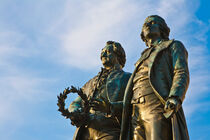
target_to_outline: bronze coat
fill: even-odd
[[[115,102],[122,101],[124,96],[126,86],[129,79],[131,75],[131,73],[124,72],[123,70],[113,70],[108,76],[106,82],[107,96],[109,101],[111,102]],[[93,96],[98,79],[99,75],[97,75],[86,83],[82,88],[84,94],[85,93],[87,95],[88,99],[91,99]],[[117,110],[111,113],[113,113],[112,115],[119,121],[121,122],[122,110]],[[76,107],[80,107],[82,105],[82,101],[81,100],[77,100],[72,103],[69,108],[70,110]],[[79,140],[79,137],[82,132],[83,126],[78,128],[77,128],[74,136],[74,140]]]
[[[164,105],[168,97],[177,96],[183,102],[189,83],[189,75],[187,57],[188,59],[188,54],[184,46],[180,41],[169,40],[167,41],[162,41],[158,46],[157,44],[156,49],[152,56],[150,56],[151,60],[152,60],[148,67],[149,67],[149,78],[151,86],[157,96]],[[141,64],[143,60],[149,57],[142,55],[140,59],[137,61],[135,69],[129,80],[128,84],[126,88],[123,104],[123,108],[121,128],[121,133],[120,140],[129,140],[131,132],[130,131],[131,109],[131,101],[133,94],[132,87],[133,89],[133,79],[137,70],[139,65]],[[189,139],[187,127],[184,114],[182,107],[181,107],[172,118],[172,122],[173,140],[187,140]]]

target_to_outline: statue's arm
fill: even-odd
[[[182,102],[183,102],[189,83],[189,78],[188,61],[188,55],[187,51],[184,46],[180,41],[174,41],[174,42],[170,47],[171,58],[173,70],[173,79],[172,84],[169,95],[169,99],[171,97],[178,97],[178,99]]]

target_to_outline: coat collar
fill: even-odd
[[[161,41],[155,48],[155,50],[156,54],[157,54],[164,49],[166,49],[169,45],[170,47],[170,44],[175,40],[169,40],[165,41]],[[144,53],[149,49],[151,48],[148,48],[143,51],[141,56],[139,60],[135,63],[135,67],[138,67],[141,62],[149,57],[150,53]]]
[[[119,67],[114,67],[114,68],[107,71],[105,68],[101,68],[101,71],[96,75],[98,76],[94,77],[93,82],[93,87],[92,85],[93,89],[92,87],[90,94],[89,92],[89,98],[92,98],[93,97],[96,90],[97,85],[104,71],[106,71],[110,74],[107,75],[106,83],[106,85],[108,81],[113,78],[116,74],[121,73],[124,71]]]

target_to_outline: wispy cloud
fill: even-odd
[[[158,14],[166,19],[166,21],[171,29],[171,37],[182,41],[185,45],[189,53],[189,63],[191,75],[191,81],[184,106],[188,118],[199,108],[209,106],[209,101],[200,103],[201,99],[206,97],[209,90],[209,74],[208,67],[209,53],[206,51],[208,42],[206,34],[209,30],[209,23],[204,23],[194,16],[199,4],[196,0],[189,1],[183,0],[170,1],[166,0],[157,1],[153,0],[138,1],[120,0],[111,0],[101,1],[91,0],[87,2],[81,1],[65,1],[59,5],[56,0],[50,1],[32,3],[26,2],[25,8],[21,7],[24,2],[16,6],[13,5],[13,10],[8,13],[8,17],[15,17],[12,22],[5,18],[0,23],[0,86],[1,92],[0,105],[0,133],[7,130],[2,128],[11,122],[15,124],[12,130],[16,131],[21,124],[26,123],[25,119],[30,120],[21,113],[31,107],[42,108],[38,104],[49,95],[49,89],[47,89],[52,82],[54,71],[49,71],[48,64],[50,63],[58,67],[66,65],[71,69],[78,68],[85,71],[88,70],[95,71],[101,64],[99,56],[102,48],[108,40],[112,40],[119,41],[125,48],[127,55],[127,65],[126,69],[133,70],[134,61],[138,59],[141,51],[145,48],[145,44],[141,41],[139,36],[142,24],[147,16],[153,14]],[[44,76],[39,74],[40,71],[44,71],[50,77]],[[4,10],[13,3],[12,1],[3,8]],[[11,114],[11,109],[15,115],[15,119]],[[43,63],[43,59],[47,59],[47,62]],[[84,80],[82,75],[78,78]],[[68,134],[65,139],[72,136]],[[46,67],[41,69],[41,65]],[[71,72],[74,75],[78,73]],[[9,138],[9,135],[4,137]],[[51,94],[50,97],[55,96]],[[54,61],[58,62],[57,65]]]
[[[27,65],[33,65],[29,62],[26,61],[32,57],[35,57],[37,53],[37,49],[33,48],[33,43],[30,47],[24,44],[29,41],[29,37],[21,33],[17,30],[13,30],[6,28],[0,28],[0,91],[1,89],[0,96],[1,96],[0,101],[0,133],[5,135],[0,136],[1,139],[13,139],[12,134],[16,132],[19,127],[29,122],[29,118],[26,117],[26,112],[30,112],[30,108],[32,108],[37,104],[43,101],[49,93],[44,86],[53,82],[53,78],[47,79],[38,75],[38,70],[31,69],[27,68],[26,69]]]
[[[57,37],[61,41],[61,45],[57,51],[62,51],[62,62],[67,64],[71,66],[83,69],[92,69],[99,66],[100,64],[99,56],[101,48],[104,46],[107,40],[114,40],[119,41],[125,39],[125,38],[130,41],[129,37],[134,35],[130,32],[140,32],[141,26],[146,16],[153,14],[158,14],[166,19],[167,22],[171,28],[172,35],[176,34],[183,35],[183,29],[191,22],[194,17],[194,11],[196,7],[192,10],[191,8],[192,4],[184,0],[179,0],[172,2],[168,2],[165,0],[159,2],[151,1],[138,1],[133,2],[125,0],[117,0],[113,1],[107,0],[109,1],[92,1],[80,3],[74,2],[67,2],[64,11],[63,16],[60,17],[58,21],[51,25],[48,31]],[[141,41],[139,44],[144,45]],[[132,51],[133,54],[137,51]],[[138,41],[140,40],[131,40],[134,41]],[[88,63],[90,65],[85,65]]]
[[[209,26],[196,18],[195,13],[199,5],[199,2],[195,1],[178,0],[169,2],[166,0],[162,0],[158,2],[150,1],[133,2],[124,0],[122,1],[117,0],[115,1],[98,2],[94,1],[94,4],[90,2],[85,2],[79,5],[80,8],[75,8],[76,3],[69,2],[66,6],[64,16],[61,18],[63,22],[56,23],[53,30],[55,31],[64,26],[66,30],[62,34],[60,31],[57,35],[61,42],[61,48],[63,56],[63,62],[71,66],[83,69],[94,69],[100,65],[99,55],[101,49],[107,40],[116,39],[120,41],[126,38],[130,41],[128,38],[133,37],[130,30],[138,30],[139,33],[142,24],[147,15],[157,14],[165,18],[171,30],[171,38],[173,38],[181,40],[189,51],[189,66],[191,70],[191,84],[186,100],[196,100],[199,93],[203,93],[205,94],[208,89],[208,75],[209,73],[206,69],[206,60],[210,58],[207,53],[205,53],[206,32],[209,30]],[[129,43],[125,48],[128,52],[128,60],[133,56],[139,57],[139,52],[129,50]],[[144,43],[134,39],[131,45],[134,44],[144,45]],[[118,29],[122,29],[127,27],[129,30],[123,30],[124,32]],[[200,91],[194,89],[199,86],[202,91]],[[188,105],[193,107],[191,103],[187,102]],[[73,10],[78,16],[72,14]],[[198,66],[205,69],[197,69]],[[207,82],[200,82],[201,79]],[[138,48],[138,46],[132,47],[130,48]]]
[[[109,1],[94,1],[94,3],[86,2],[80,3],[79,8],[78,8],[73,4],[71,2],[67,3],[67,8],[66,6],[65,12],[70,14],[64,14],[64,17],[60,17],[67,23],[61,23],[59,21],[60,26],[65,26],[67,31],[58,35],[60,39],[62,44],[61,49],[64,53],[64,59],[66,63],[79,68],[91,69],[99,65],[100,61],[99,57],[100,51],[105,44],[107,40],[115,39],[119,31],[119,26],[126,24],[126,19],[129,21],[135,11],[134,5],[129,3],[128,1],[118,1],[120,0],[113,1],[107,0]],[[79,16],[72,15],[72,11]],[[66,26],[66,24],[69,24],[73,26]],[[57,23],[55,27],[58,27]],[[126,4],[126,8],[124,7]]]
[[[8,73],[10,74],[13,76],[9,76],[1,77],[0,80],[1,97],[0,101],[1,103],[0,110],[0,123],[1,125],[6,123],[9,121],[14,123],[14,125],[20,121],[23,121],[24,118],[21,118],[22,115],[24,111],[27,111],[23,109],[25,108],[20,108],[24,103],[26,104],[31,103],[31,104],[40,102],[41,99],[38,98],[41,94],[43,98],[44,91],[40,90],[39,90],[41,86],[42,83],[46,82],[46,80],[33,77],[34,76],[20,75],[14,75],[14,73]]]

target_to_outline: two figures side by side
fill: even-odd
[[[164,19],[157,15],[153,15],[146,18],[142,28],[141,37],[147,47],[142,53],[140,59],[136,62],[134,72],[131,74],[123,71],[122,69],[125,63],[125,51],[119,43],[112,41],[108,41],[106,46],[102,49],[101,56],[101,60],[104,67],[98,75],[91,79],[82,87],[82,91],[86,94],[90,103],[90,108],[87,114],[82,113],[84,104],[81,98],[79,97],[70,104],[69,112],[81,112],[80,116],[76,116],[70,120],[78,126],[75,135],[74,139],[81,140],[86,140],[90,139],[97,140],[178,140],[189,140],[188,131],[182,106],[189,83],[188,54],[184,46],[180,41],[174,40],[169,40],[169,36],[170,30]],[[86,123],[80,123],[84,120],[80,118],[88,118]]]

